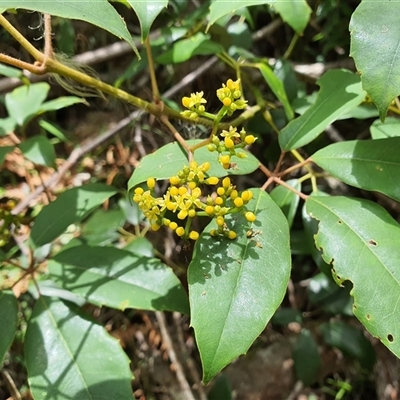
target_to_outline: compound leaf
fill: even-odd
[[[382,207],[370,201],[338,196],[332,197],[310,196],[306,202],[306,209],[310,216],[319,221],[319,229],[315,237],[316,246],[321,250],[324,260],[332,265],[332,271],[336,282],[340,284],[347,279],[352,283],[353,287],[350,293],[354,297],[353,312],[371,334],[380,339],[398,358],[400,354],[400,328],[398,322],[400,315],[400,270],[399,266],[400,254],[400,226]]]
[[[241,354],[246,353],[252,343],[264,328],[279,306],[286,291],[290,270],[291,260],[289,244],[289,230],[287,220],[280,209],[267,193],[258,189],[252,189],[254,196],[246,207],[257,215],[257,220],[250,224],[242,214],[229,215],[225,219],[227,226],[237,232],[238,236],[234,241],[223,237],[214,238],[210,234],[210,230],[217,227],[214,220],[206,227],[195,246],[193,259],[188,269],[189,297],[191,308],[191,324],[194,329],[203,367],[203,380],[206,384],[224,367]]]

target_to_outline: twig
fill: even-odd
[[[172,341],[166,326],[165,315],[161,312],[157,311],[155,313],[158,323],[160,327],[160,331],[163,339],[163,342],[166,346],[169,358],[173,366],[178,380],[184,395],[184,398],[188,400],[196,400],[187,381],[181,364],[177,357],[176,353],[173,346]]]
[[[13,400],[22,400],[22,397],[16,386],[14,381],[8,371],[4,369],[0,372],[3,377],[9,389],[12,396]]]
[[[60,168],[44,184],[38,187],[27,197],[14,207],[12,214],[18,214],[28,206],[30,202],[42,193],[45,189],[49,189],[55,186],[72,166],[83,156],[90,151],[116,134],[139,117],[142,112],[141,110],[136,110],[128,116],[121,120],[109,130],[99,135],[87,140],[86,144],[76,148],[73,150],[68,158]],[[180,82],[172,87],[161,96],[168,99],[184,87],[196,79],[214,65],[217,60],[214,57],[195,70],[193,71]]]

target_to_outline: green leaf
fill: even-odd
[[[148,257],[153,257],[155,256],[154,252],[154,248],[152,244],[147,238],[143,237],[137,237],[122,248],[124,249],[122,250],[128,251],[137,255]]]
[[[321,363],[321,359],[319,354],[317,345],[310,331],[306,329],[302,329],[293,348],[293,354],[294,366],[297,378],[303,382],[304,386],[308,386],[314,382]]]
[[[132,399],[131,381],[132,377],[129,365],[129,360],[116,339],[110,336],[103,327],[93,321],[79,308],[73,304],[43,296],[38,299],[28,324],[25,341],[25,356],[29,382],[33,397],[37,400],[66,400],[77,399],[82,400],[105,399]]]
[[[220,18],[228,14],[230,14],[241,8],[255,5],[274,4],[276,0],[232,0],[228,2],[225,0],[214,0],[210,6],[209,21],[207,29],[213,24]]]
[[[100,306],[104,305],[118,309],[134,308],[150,310],[170,310],[189,314],[187,295],[178,279],[171,269],[157,259],[135,255],[130,252],[112,247],[87,246],[83,245],[70,248],[56,255],[49,263],[49,270],[52,277],[58,282],[61,287],[86,298],[90,303]]]
[[[0,63],[0,75],[3,75],[10,78],[15,78],[22,79],[24,76],[21,70],[4,64]]]
[[[168,179],[173,176],[186,165],[188,165],[188,161],[186,151],[176,142],[172,142],[162,147],[153,153],[143,157],[139,165],[134,171],[128,183],[128,190],[145,181],[150,177],[158,179]],[[231,161],[237,164],[236,168],[226,170],[218,163],[218,154],[209,152],[205,146],[196,150],[194,154],[194,160],[201,164],[207,161],[211,164],[210,170],[208,172],[210,176],[222,177],[228,175],[246,175],[256,170],[259,166],[259,162],[251,153],[244,151],[248,157],[243,159],[233,156]],[[186,141],[190,146],[200,142],[203,140]]]
[[[371,343],[367,339],[361,331],[352,326],[342,321],[326,322],[320,326],[320,331],[326,344],[339,349],[347,356],[357,359],[363,367],[372,370],[376,359],[375,353]]]
[[[13,132],[15,129],[17,124],[13,117],[7,117],[5,118],[0,118],[0,136],[4,136],[11,132]]]
[[[309,143],[321,134],[327,126],[339,118],[342,114],[347,112],[362,102],[365,96],[365,92],[362,89],[359,76],[347,70],[330,70],[323,75],[317,82],[320,88],[315,104],[308,109],[304,114],[290,122],[279,134],[279,142],[282,150],[287,151],[299,148]]]
[[[70,189],[61,194],[56,200],[43,208],[37,217],[31,231],[31,239],[36,248],[50,242],[64,232],[67,227],[71,224],[80,221],[95,208],[103,203],[103,202],[116,193],[115,189],[106,185],[98,183],[93,183]]]
[[[208,233],[217,226],[214,220],[207,226],[196,243],[193,258],[188,270],[189,296],[191,307],[191,324],[194,329],[203,367],[203,380],[206,384],[226,365],[241,354],[246,353],[252,343],[264,328],[279,306],[285,294],[290,273],[291,258],[289,244],[289,228],[285,217],[279,208],[266,192],[252,188],[254,195],[246,208],[257,215],[257,220],[250,224],[241,214],[228,215],[225,219],[227,226],[238,234],[237,240],[229,240],[224,237],[214,238]]]
[[[379,120],[374,121],[370,128],[371,136],[374,139],[381,139],[391,137],[400,137],[400,119],[392,117],[387,117],[384,123]]]
[[[68,19],[73,19],[82,20],[97,26],[128,42],[136,54],[138,55],[136,47],[122,17],[116,11],[107,0],[96,0],[95,7],[92,1],[69,0],[65,1],[31,0],[1,0],[0,12],[4,12],[8,8],[23,9],[45,13]]]
[[[15,146],[3,146],[1,147],[0,148],[0,167],[3,162],[4,162],[5,156],[15,148]]]
[[[88,105],[88,103],[82,98],[74,96],[61,96],[56,99],[43,103],[38,111],[38,113],[42,113],[50,111],[55,111],[64,108],[68,107],[75,104],[82,103]]]
[[[287,22],[296,32],[298,35],[302,35],[304,30],[307,25],[309,21],[310,17],[312,11],[308,4],[306,0],[276,0],[276,3],[273,3],[273,7],[281,16],[283,21]]]
[[[400,312],[400,305],[397,301],[400,296],[400,272],[398,264],[400,257],[400,226],[382,207],[369,201],[338,196],[330,197],[310,196],[306,201],[306,208],[311,217],[319,220],[319,229],[315,237],[316,246],[322,251],[324,260],[332,265],[332,271],[335,279],[338,283],[348,280],[354,285],[350,293],[354,298],[353,312],[371,334],[381,340],[396,356],[400,358],[400,327],[398,323]]]
[[[56,156],[53,144],[44,136],[38,135],[25,140],[18,146],[26,158],[36,164],[50,166],[56,168],[55,160]]]
[[[296,322],[300,324],[302,323],[302,317],[301,313],[297,310],[290,308],[286,308],[280,307],[273,316],[270,322],[276,325],[287,325],[292,322]]]
[[[400,13],[400,3],[396,1],[363,0],[352,15],[349,28],[351,35],[351,41],[350,56],[354,58],[357,69],[361,74],[361,80],[364,88],[372,98],[379,111],[380,119],[384,122],[389,105],[400,93],[400,70],[396,67],[400,62],[400,54],[398,50],[400,35],[400,26],[397,21]]]
[[[259,69],[265,80],[275,95],[282,104],[284,108],[286,116],[288,120],[292,120],[294,116],[294,113],[292,109],[286,94],[283,82],[277,77],[269,66],[263,63],[260,63],[256,65]]]
[[[41,83],[32,84],[28,86],[22,86],[15,89],[10,93],[7,93],[5,97],[5,105],[10,116],[16,121],[19,126],[24,126],[33,116],[37,114],[47,96],[50,86],[50,85],[44,82],[39,82]]]
[[[18,305],[17,300],[14,295],[11,291],[0,291],[0,348],[0,366],[1,368],[5,355],[13,341],[16,332],[18,320]]]
[[[290,190],[283,186],[277,186],[271,191],[270,196],[280,208],[286,217],[288,221],[290,227],[292,226],[299,202],[299,196]],[[293,179],[286,181],[287,184],[297,190],[297,191],[301,191],[301,184],[298,179]]]
[[[380,192],[396,200],[400,201],[400,185],[397,184],[400,167],[400,155],[399,151],[400,143],[400,136],[391,138],[372,140],[358,140],[335,143],[328,146],[316,152],[311,158],[316,164],[340,180],[348,184],[365,190],[376,191]]]
[[[223,46],[211,40],[210,35],[206,35],[200,32],[189,38],[180,40],[173,44],[170,49],[156,58],[156,62],[160,64],[174,64],[184,62],[197,55],[213,55],[218,54],[224,51]]]
[[[168,0],[146,0],[138,1],[128,0],[128,2],[134,10],[138,17],[141,28],[142,43],[144,42],[148,35],[152,24],[161,11],[168,6]]]

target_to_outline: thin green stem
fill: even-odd
[[[157,102],[159,102],[161,98],[159,90],[155,73],[153,58],[151,48],[149,36],[148,35],[144,43],[146,51],[148,63],[148,70],[149,72],[152,89],[153,99]]]

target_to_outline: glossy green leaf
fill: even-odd
[[[156,18],[163,9],[167,7],[168,3],[168,0],[145,0],[143,1],[127,0],[135,12],[138,17],[141,28],[142,43],[146,39],[149,33],[151,26]]]
[[[287,219],[290,227],[292,226],[299,202],[299,196],[290,190],[283,186],[277,186],[271,191],[270,196],[280,208],[283,212]],[[298,179],[293,179],[286,181],[287,184],[297,190],[297,191],[301,191],[301,184]]]
[[[172,142],[162,147],[153,153],[143,157],[139,165],[134,171],[128,183],[128,190],[145,181],[150,177],[158,179],[168,179],[173,176],[186,165],[188,165],[188,160],[185,150],[176,142]],[[207,161],[211,164],[210,170],[208,172],[210,176],[222,177],[228,175],[243,175],[248,174],[256,170],[259,165],[259,161],[250,153],[246,151],[247,157],[243,159],[233,156],[231,161],[237,164],[236,168],[226,170],[218,163],[218,154],[209,152],[205,146],[195,151],[194,156],[194,160],[201,164]],[[191,145],[201,142],[201,140],[195,140],[186,142]]]
[[[218,43],[211,40],[210,35],[206,35],[200,32],[189,38],[180,40],[173,44],[167,51],[156,58],[156,62],[160,64],[174,64],[184,62],[197,55],[213,55],[218,54],[224,51],[223,46]]]
[[[217,226],[214,220],[206,227],[195,246],[193,259],[188,269],[189,296],[191,307],[191,324],[194,329],[203,367],[203,380],[206,384],[224,367],[241,354],[246,353],[252,343],[264,328],[279,306],[285,294],[290,273],[291,260],[289,244],[289,229],[286,219],[280,209],[267,193],[258,189],[252,189],[254,196],[246,207],[257,215],[257,220],[253,223],[247,222],[243,215],[228,215],[225,220],[229,228],[237,232],[238,236],[234,241],[223,237],[215,238],[210,236],[209,231]]]
[[[363,367],[372,370],[374,364],[376,360],[375,352],[372,345],[360,330],[342,321],[326,322],[320,326],[320,331],[325,342],[327,344],[340,350],[347,356],[357,359]]]
[[[22,126],[29,121],[29,119],[36,115],[47,96],[50,86],[50,85],[44,82],[39,82],[41,83],[32,84],[28,86],[22,86],[15,89],[10,93],[7,93],[5,97],[5,104],[10,117],[11,117],[16,121],[18,125]]]
[[[282,150],[287,151],[299,148],[309,143],[321,134],[326,127],[340,117],[343,113],[347,112],[362,102],[365,96],[365,92],[362,89],[359,76],[347,70],[330,70],[323,75],[317,82],[320,88],[315,104],[309,108],[304,114],[290,122],[279,134],[279,142]]]
[[[371,136],[374,139],[381,139],[391,137],[400,137],[400,119],[392,117],[387,117],[383,123],[379,120],[374,121],[370,128]]]
[[[114,308],[123,310],[127,308],[134,308],[152,310],[166,310],[177,311],[188,314],[188,302],[187,295],[178,279],[171,269],[157,259],[136,255],[124,250],[112,247],[87,246],[83,245],[70,248],[54,256],[49,263],[49,270],[52,277],[61,287],[84,297],[91,303],[101,306],[105,305]]]
[[[4,162],[5,156],[15,148],[15,146],[3,146],[1,147],[0,148],[0,165]]]
[[[116,399],[127,400],[133,398],[131,387],[132,374],[129,365],[129,360],[116,339],[110,336],[104,328],[95,322],[78,307],[74,304],[43,296],[38,299],[28,324],[25,340],[25,357],[28,374],[28,379],[34,400],[71,400]]]
[[[265,80],[275,95],[282,104],[284,108],[286,115],[289,121],[294,118],[294,113],[292,109],[286,94],[283,82],[276,76],[271,68],[267,64],[261,63],[256,64]]]
[[[308,386],[316,380],[318,370],[321,363],[321,358],[319,354],[317,345],[311,333],[308,329],[302,329],[293,348],[293,354],[294,366],[297,378],[303,382],[304,386]]]
[[[87,104],[88,106],[88,103],[82,98],[74,96],[61,96],[56,99],[52,100],[46,102],[41,105],[38,111],[38,113],[42,113],[50,111],[54,111],[71,106],[72,105],[80,103]]]
[[[34,245],[37,247],[50,242],[61,234],[70,224],[81,221],[85,217],[95,208],[102,204],[103,202],[116,193],[114,188],[100,183],[93,183],[70,189],[61,194],[56,200],[43,208],[37,217],[31,231],[31,239]]]
[[[36,164],[49,166],[52,167],[56,167],[55,160],[56,156],[53,144],[45,136],[40,135],[34,136],[27,139],[22,142],[18,146],[26,158]]]
[[[68,19],[73,19],[82,20],[99,27],[128,42],[138,56],[136,47],[123,19],[107,0],[96,0],[95,7],[91,1],[70,0],[66,1],[30,0],[1,0],[0,12],[4,12],[7,8],[22,9],[46,13]]]
[[[16,68],[0,63],[0,75],[3,75],[10,78],[15,78],[22,79],[24,76],[21,70],[21,69]]]
[[[122,248],[124,249],[122,250],[128,251],[135,254],[135,255],[139,255],[147,257],[154,257],[155,253],[154,248],[152,244],[147,238],[143,237],[137,237]]]
[[[400,13],[400,2],[394,1],[363,0],[352,15],[350,23],[351,43],[350,54],[354,59],[357,69],[361,74],[361,80],[364,88],[372,98],[379,111],[380,119],[384,121],[390,103],[400,94],[400,72],[397,66],[400,62],[400,54],[398,50],[400,35],[400,26],[397,20]]]
[[[0,368],[1,368],[5,355],[12,343],[16,332],[18,320],[18,305],[17,300],[14,295],[11,291],[0,291]]]
[[[400,305],[397,300],[400,296],[400,270],[399,266],[400,254],[400,226],[382,207],[369,201],[338,196],[330,197],[310,196],[306,201],[307,212],[314,218],[319,221],[319,229],[315,237],[316,246],[322,251],[324,260],[332,265],[332,270],[335,280],[339,283],[349,279],[353,286],[351,293],[354,299],[353,312],[371,334],[379,339],[395,354],[400,358],[400,327],[398,323],[400,312]]]
[[[209,21],[208,27],[216,22],[220,18],[224,16],[232,13],[243,7],[247,7],[255,5],[274,4],[276,0],[233,0],[228,2],[225,0],[214,0],[210,6]]]
[[[306,0],[277,0],[273,5],[274,9],[281,15],[282,20],[286,22],[295,30],[298,35],[302,35],[304,30],[308,23],[310,18],[311,12],[312,11],[308,4]]]
[[[335,143],[323,148],[312,155],[312,160],[319,166],[329,173],[347,184],[366,190],[377,191],[383,193],[392,198],[400,201],[400,186],[398,182],[400,167],[400,137],[394,137],[385,139],[371,140],[358,140]]]

